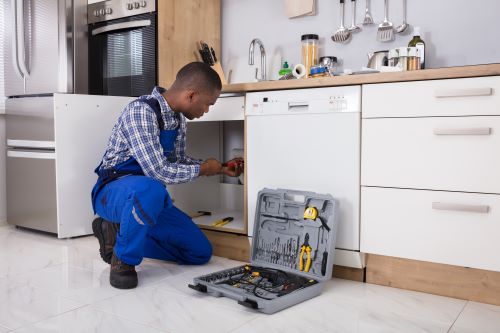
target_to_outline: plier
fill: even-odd
[[[301,247],[299,258],[299,270],[302,271],[309,272],[311,265],[311,253],[312,249],[310,245],[309,244],[309,235],[307,232],[304,239],[304,242]],[[304,254],[306,254],[305,267],[304,266]]]

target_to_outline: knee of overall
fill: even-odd
[[[212,245],[211,244],[207,238],[203,235],[197,242],[197,244],[195,248],[196,253],[192,253],[193,257],[195,258],[194,263],[197,264],[204,264],[209,262],[213,253]]]

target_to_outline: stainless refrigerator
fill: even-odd
[[[89,226],[73,227],[68,230],[61,229],[62,222],[58,213],[56,159],[58,142],[66,139],[57,135],[54,98],[55,93],[86,93],[88,89],[88,71],[87,0],[4,0],[5,18],[5,52],[4,57],[6,105],[6,120],[7,156],[6,160],[7,184],[7,219],[10,224],[53,233],[63,237],[87,233]]]

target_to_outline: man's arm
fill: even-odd
[[[201,170],[200,163],[187,164],[174,162],[169,162],[163,153],[163,149],[160,142],[159,137],[160,132],[155,114],[152,110],[146,110],[146,106],[138,105],[130,108],[125,116],[124,130],[127,140],[131,148],[132,155],[137,161],[141,167],[145,175],[156,179],[166,184],[174,184],[187,182],[192,180],[200,175],[206,174],[206,172],[213,172],[217,165],[211,164],[203,167],[204,171],[200,173]]]

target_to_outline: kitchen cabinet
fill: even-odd
[[[201,177],[189,183],[168,186],[169,192],[173,199],[175,205],[185,212],[191,215],[199,211],[211,211],[211,216],[196,217],[192,220],[204,230],[224,231],[229,233],[247,235],[247,222],[245,218],[245,187],[243,177],[235,178],[219,175],[221,176]],[[221,96],[207,114],[202,118],[187,122],[187,145],[186,152],[188,156],[202,159],[215,158],[221,161],[226,161],[235,157],[244,157],[244,96],[231,94]],[[232,217],[233,221],[221,227],[212,226],[213,222],[227,217]]]
[[[361,179],[361,251],[380,255],[500,271],[500,262],[488,253],[495,253],[499,249],[491,249],[497,242],[490,236],[497,234],[500,229],[500,221],[496,215],[496,207],[500,199],[500,182],[495,175],[500,163],[497,153],[500,147],[500,140],[498,128],[500,119],[499,99],[500,77],[490,77],[393,84],[363,85],[362,156]]]
[[[201,39],[212,46],[219,57],[220,53],[220,30],[221,0],[160,0],[158,4],[158,71],[159,85],[163,87],[169,87],[174,80],[178,70],[186,64],[193,61],[199,61],[197,44]]]

